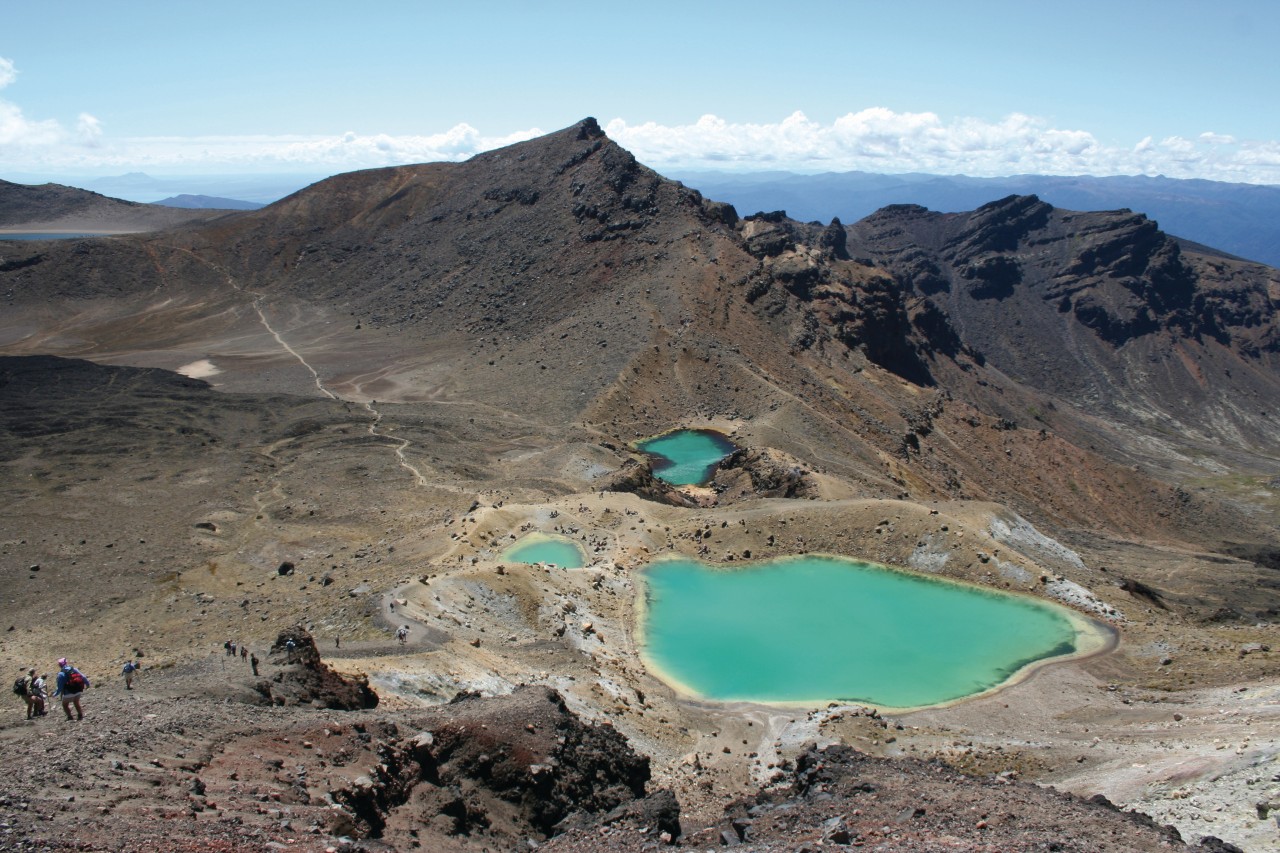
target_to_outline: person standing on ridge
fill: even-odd
[[[83,693],[90,685],[89,680],[77,669],[69,664],[66,658],[61,658],[58,662],[60,670],[57,677],[55,695],[60,697],[63,710],[68,721],[72,720],[70,707],[74,705],[77,715],[75,719],[82,720],[84,715],[80,704],[80,700]]]

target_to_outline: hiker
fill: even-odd
[[[228,656],[232,654],[231,645],[231,640],[225,641],[223,646],[224,652]]]
[[[35,676],[31,684],[31,695],[35,705],[35,716],[43,716],[47,714],[46,702],[47,698],[47,683],[48,675],[44,674]]]
[[[253,676],[259,676],[258,668],[259,664],[259,660],[256,656],[256,654],[252,654],[250,657],[250,663]]]
[[[90,685],[89,680],[77,669],[69,664],[66,658],[62,658],[57,662],[60,670],[57,677],[55,695],[60,697],[63,710],[68,721],[72,720],[70,707],[75,706],[77,715],[75,719],[82,720],[84,715],[79,701],[83,693]]]
[[[402,646],[406,643],[409,632],[409,627],[405,625],[398,628],[396,635],[399,642]]]
[[[30,720],[35,716],[34,711],[34,699],[32,689],[32,684],[35,679],[35,668],[31,667],[27,673],[19,677],[15,682],[13,688],[14,694],[20,696],[25,700],[27,710],[26,719]]]
[[[340,648],[340,637],[339,635],[335,635],[335,648]]]
[[[122,670],[122,674],[124,677],[127,690],[132,690],[132,683],[136,671],[140,669],[140,664],[131,660],[126,662]]]
[[[240,651],[240,656],[242,661],[247,660],[249,653],[247,646],[241,644]]]

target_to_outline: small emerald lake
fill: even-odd
[[[722,570],[684,557],[655,561],[643,571],[640,623],[642,652],[646,665],[675,687],[706,700],[790,703],[859,702],[890,708],[913,708],[946,703],[996,688],[1038,661],[1084,654],[1102,648],[1106,636],[1074,612],[1047,602],[831,556],[804,556]]]
[[[636,448],[650,457],[654,476],[673,485],[695,485],[705,483],[713,476],[717,464],[736,450],[736,446],[723,434],[710,430],[681,429],[638,443]]]
[[[537,563],[544,563],[564,568],[581,568],[585,566],[585,557],[581,548],[573,541],[567,538],[533,533],[522,538],[503,553],[503,559],[530,564]]]

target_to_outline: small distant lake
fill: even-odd
[[[673,485],[695,485],[704,483],[711,479],[719,462],[738,449],[725,435],[712,430],[681,429],[638,443],[636,448],[650,457],[652,470],[655,477]]]
[[[532,563],[544,563],[564,568],[583,568],[586,562],[584,552],[578,544],[569,538],[534,533],[522,538],[503,553],[503,558],[513,562]]]
[[[1008,681],[1036,662],[1097,651],[1107,636],[1075,612],[1047,602],[831,556],[803,556],[724,570],[681,557],[653,562],[643,572],[640,627],[645,664],[675,687],[706,700],[790,703],[861,702],[889,708],[912,708],[941,704],[985,692]]]
[[[77,233],[53,232],[0,232],[0,240],[18,240],[22,241],[33,240],[54,240],[97,237],[102,236],[111,236],[110,234],[89,232]]]

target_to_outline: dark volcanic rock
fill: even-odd
[[[774,449],[739,448],[721,462],[710,484],[719,494],[718,503],[723,504],[754,497],[775,497],[802,498],[818,492],[804,463]]]
[[[568,710],[558,693],[545,688],[522,688],[508,696],[484,699],[468,694],[417,719],[418,735],[398,735],[386,751],[386,772],[337,796],[365,819],[373,834],[400,849],[429,834],[471,840],[480,845],[505,847],[526,838],[542,840],[573,826],[593,825],[602,815],[609,823],[643,815],[678,830],[678,806],[669,794],[644,798],[649,775],[648,759],[635,753],[622,736],[608,726],[587,725]]]
[[[280,633],[271,648],[271,662],[283,668],[271,677],[258,682],[254,687],[268,703],[279,705],[298,705],[307,704],[338,710],[352,710],[373,708],[378,705],[378,696],[369,686],[366,676],[345,677],[334,671],[323,662],[310,633],[300,625]]]
[[[942,849],[968,851],[1007,850],[1056,850],[1071,853],[1127,853],[1138,850],[1188,850],[1176,829],[1159,825],[1146,815],[1118,810],[1108,802],[1088,800],[1007,778],[974,778],[937,764],[906,758],[892,761],[870,757],[845,745],[802,752],[788,776],[791,783],[727,805],[722,822],[687,832],[680,846],[703,848],[744,845],[749,850],[879,849],[917,853]],[[655,842],[634,825],[571,831],[549,842],[546,850],[568,853],[653,850]]]
[[[1274,377],[1280,334],[1275,307],[1275,276],[1259,265],[1205,253],[1161,232],[1155,222],[1128,210],[1084,213],[1054,209],[1033,196],[1011,196],[967,214],[939,214],[914,206],[890,206],[848,228],[850,253],[884,269],[907,291],[899,300],[911,304],[911,291],[929,298],[932,335],[927,343],[909,333],[933,377],[962,351],[1029,386],[1128,421],[1136,399],[1196,428],[1215,430],[1229,420],[1234,435],[1275,436],[1276,426],[1262,410],[1250,411],[1237,405],[1240,396],[1264,395],[1273,378],[1254,384],[1264,373]],[[1227,392],[1209,377],[1243,375],[1248,388]],[[1135,369],[1154,362],[1169,365],[1158,371]]]
[[[600,486],[601,490],[636,494],[646,499],[678,506],[692,507],[698,505],[695,501],[676,487],[657,478],[652,473],[648,464],[631,458],[616,472]]]

